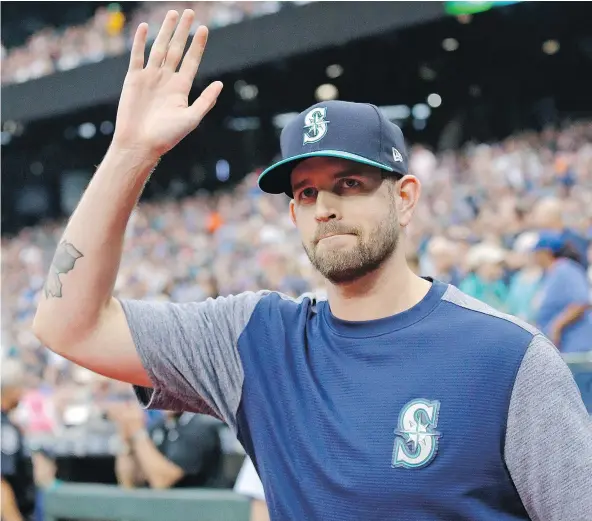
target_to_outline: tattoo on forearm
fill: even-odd
[[[60,274],[66,274],[74,268],[75,263],[78,258],[83,257],[83,254],[79,251],[70,243],[62,241],[59,245],[54,256],[44,288],[46,298],[53,297],[62,298],[62,283],[59,277]]]

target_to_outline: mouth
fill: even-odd
[[[324,240],[338,237],[349,236],[354,235],[350,233],[330,233],[332,234],[327,234],[320,237],[317,241],[317,243],[319,243]]]

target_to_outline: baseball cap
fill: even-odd
[[[334,100],[316,104],[305,110],[288,123],[281,133],[280,142],[282,159],[263,171],[258,180],[259,187],[265,192],[273,194],[285,193],[291,195],[290,174],[300,161],[311,157],[331,157],[340,158],[379,168],[386,172],[391,172],[396,175],[403,175],[407,174],[408,158],[403,135],[401,129],[386,118],[375,105]]]
[[[557,232],[549,231],[544,231],[540,233],[537,241],[533,248],[533,251],[549,250],[556,255],[563,247],[565,242],[562,234]]]

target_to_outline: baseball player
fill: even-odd
[[[224,420],[241,441],[261,477],[272,521],[511,520],[592,520],[592,426],[571,373],[551,342],[536,329],[467,296],[451,285],[415,275],[405,263],[405,232],[420,198],[421,182],[407,171],[407,156],[402,132],[371,105],[336,101],[317,104],[296,117],[281,133],[282,160],[263,172],[258,183],[264,192],[290,196],[289,212],[312,264],[327,279],[327,300],[307,294],[296,300],[272,291],[252,292],[187,304],[118,300],[112,297],[127,221],[157,160],[196,127],[215,102],[223,85],[214,81],[191,106],[186,101],[206,43],[207,29],[200,26],[181,61],[194,13],[186,10],[178,23],[178,13],[169,11],[144,66],[147,25],[141,24],[136,33],[111,146],[71,218],[55,256],[34,323],[36,335],[55,352],[98,373],[134,384],[139,400],[148,407],[208,413]]]

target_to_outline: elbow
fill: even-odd
[[[82,340],[88,336],[88,332],[93,329],[89,327],[82,327],[74,323],[69,322],[64,316],[60,317],[50,314],[45,311],[38,309],[33,320],[32,331],[41,344],[57,354],[66,358],[71,358],[73,346],[79,344]]]
[[[46,318],[42,315],[38,309],[34,317],[32,327],[32,331],[35,336],[41,344],[55,352],[55,343],[53,337],[54,335],[50,327]]]

